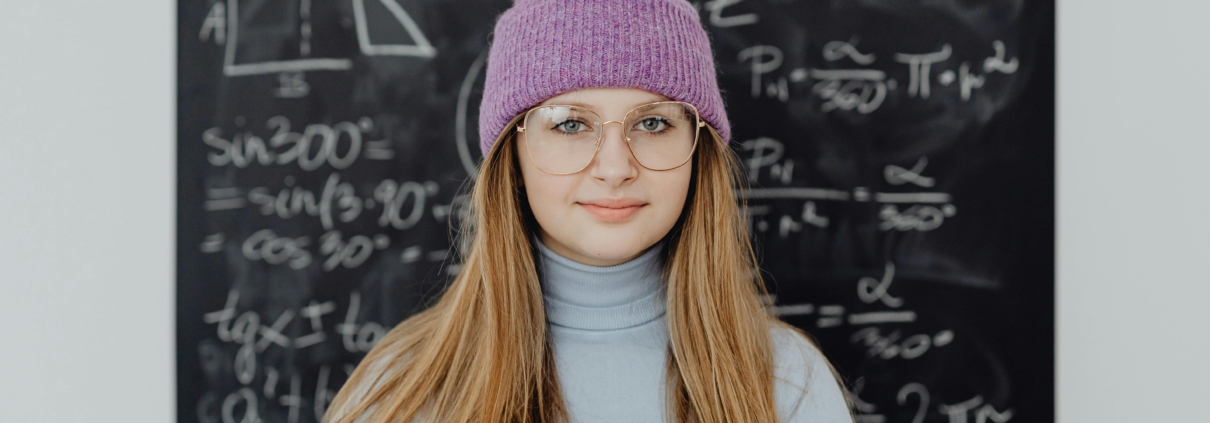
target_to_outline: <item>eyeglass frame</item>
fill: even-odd
[[[679,101],[657,101],[636,106],[625,113],[622,121],[605,121],[600,123],[601,127],[598,137],[594,142],[594,151],[584,166],[574,171],[566,173],[551,172],[544,169],[535,162],[527,141],[526,153],[532,165],[542,172],[555,175],[570,175],[578,173],[589,167],[592,163],[602,143],[605,125],[612,123],[623,125],[623,134],[628,150],[640,166],[653,171],[666,171],[678,168],[689,162],[692,158],[699,140],[701,129],[706,123],[695,106],[691,103]],[[680,163],[675,166],[665,169],[653,169],[642,163],[633,150],[625,123],[626,117],[638,109],[660,104],[678,104],[688,106],[695,114],[697,121],[693,138],[693,144],[686,158]],[[524,133],[530,114],[536,110],[543,108],[567,107],[585,110],[601,118],[600,114],[584,107],[574,105],[553,104],[549,105],[541,105],[532,107],[526,111],[521,121],[523,125],[515,127],[518,133]]]

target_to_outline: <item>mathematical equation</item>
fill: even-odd
[[[967,400],[951,404],[937,404],[936,413],[944,418],[950,423],[966,423],[972,421],[976,423],[1004,423],[1010,420],[1014,413],[1012,409],[997,411],[993,405],[986,403],[982,395],[976,395]],[[930,414],[932,402],[928,388],[920,383],[913,382],[903,385],[898,391],[895,399],[898,406],[908,407],[912,412],[911,423],[923,423]],[[854,388],[850,391],[851,397],[854,401],[855,423],[887,423],[887,416],[879,411],[878,406],[861,399],[860,395],[865,386],[865,379],[859,379],[854,384]]]
[[[267,141],[248,128],[245,117],[235,117],[235,126],[239,129],[230,139],[224,138],[222,128],[213,127],[203,132],[201,141],[213,150],[207,154],[207,162],[215,167],[230,166],[243,169],[253,165],[268,166],[296,165],[304,171],[315,171],[326,165],[338,170],[350,168],[360,159],[385,161],[395,158],[390,139],[376,140],[364,140],[375,128],[373,120],[367,117],[360,118],[357,123],[341,122],[331,125],[320,123],[307,125],[302,133],[293,131],[290,120],[283,116],[275,116],[266,121],[265,128],[273,132]]]
[[[857,280],[854,292],[862,305],[886,308],[878,311],[848,312],[843,304],[816,305],[811,303],[774,305],[771,310],[777,316],[816,316],[815,327],[826,330],[854,328],[847,338],[851,344],[865,351],[865,359],[882,360],[915,360],[934,350],[945,347],[955,341],[955,331],[948,329],[909,334],[904,329],[896,328],[889,331],[878,325],[903,325],[917,322],[917,312],[905,309],[906,299],[891,292],[895,279],[896,265],[889,261],[884,264],[883,275],[862,277]],[[1005,423],[1014,415],[1011,408],[999,411],[985,401],[980,394],[955,404],[939,404],[935,411],[947,418],[950,423],[965,423],[971,415],[976,423]],[[931,409],[929,389],[923,384],[912,382],[904,385],[896,396],[897,404],[905,407],[914,395],[917,406],[912,423],[922,423]],[[850,389],[857,413],[857,423],[884,423],[887,416],[878,413],[877,405],[860,399],[866,383],[864,378],[855,381]],[[776,295],[767,300],[772,304],[776,302]]]
[[[771,45],[758,45],[749,47],[739,52],[737,59],[746,65],[751,74],[750,95],[754,98],[772,98],[784,102],[789,101],[793,85],[801,83],[810,84],[810,93],[823,101],[819,110],[826,113],[834,110],[855,111],[861,114],[869,114],[879,109],[891,92],[899,89],[899,81],[888,76],[887,70],[862,67],[874,65],[878,57],[873,53],[862,53],[857,47],[859,36],[849,41],[830,41],[822,48],[822,56],[827,63],[849,64],[853,67],[835,68],[799,67],[785,72],[781,69],[784,59],[782,49]],[[983,60],[980,67],[973,68],[969,61],[963,61],[954,69],[937,71],[951,59],[953,48],[946,42],[937,51],[921,53],[894,53],[893,61],[906,67],[908,72],[906,95],[910,98],[928,99],[932,95],[934,82],[943,87],[956,87],[961,101],[969,101],[974,91],[984,86],[991,74],[1014,74],[1020,65],[1017,58],[1006,58],[1006,44],[996,39],[991,46],[992,54]]]
[[[301,413],[313,412],[316,422],[320,420],[340,386],[332,384],[331,365],[322,365],[315,376],[314,392],[302,392],[304,375],[288,362],[277,366],[263,361],[272,348],[288,351],[284,356],[289,357],[323,343],[338,339],[344,350],[353,353],[367,353],[386,333],[387,329],[377,322],[360,320],[361,302],[360,292],[354,291],[350,294],[347,311],[341,320],[330,325],[337,307],[334,301],[314,302],[302,307],[281,311],[271,320],[252,310],[239,311],[240,291],[231,289],[224,308],[206,313],[202,319],[207,325],[214,325],[217,339],[208,339],[199,344],[200,367],[208,381],[233,377],[240,387],[230,392],[207,391],[197,405],[198,421],[210,423],[252,423],[261,421],[260,413],[273,406],[285,410],[288,423],[298,423]],[[345,364],[342,369],[348,376],[356,368],[351,364]]]
[[[817,315],[815,326],[822,329],[847,326],[860,328],[850,335],[850,341],[867,348],[866,357],[888,359],[899,357],[910,360],[920,357],[931,348],[946,346],[954,340],[954,332],[947,329],[931,334],[916,334],[905,337],[899,329],[884,335],[878,324],[904,324],[916,322],[918,317],[916,311],[900,309],[906,301],[889,293],[895,274],[895,264],[887,261],[883,275],[879,278],[867,277],[860,278],[856,285],[857,298],[865,305],[883,305],[889,309],[854,313],[849,313],[843,304],[814,305],[809,303],[774,306],[773,313],[779,316]],[[776,301],[776,297],[772,295],[771,301]]]
[[[749,189],[743,193],[746,200],[802,200],[801,214],[772,216],[770,205],[759,204],[748,207],[749,230],[756,233],[774,232],[783,240],[807,227],[826,228],[833,222],[830,217],[820,212],[819,201],[847,201],[880,203],[878,228],[882,231],[931,231],[941,227],[944,222],[957,214],[957,207],[952,204],[952,197],[949,193],[933,191],[901,192],[873,192],[867,187],[856,187],[850,190],[803,187],[776,187],[792,184],[795,167],[795,159],[784,157],[785,148],[782,142],[771,138],[763,137],[740,142],[740,150],[750,184],[768,180],[775,187]],[[931,188],[936,184],[934,178],[923,175],[929,159],[922,156],[910,169],[889,163],[883,170],[883,180],[891,186],[911,186]]]
[[[399,181],[388,179],[377,181],[369,192],[360,192],[336,170],[350,169],[359,159],[388,160],[395,156],[389,140],[364,141],[363,135],[372,131],[375,125],[370,118],[361,118],[358,123],[310,124],[301,132],[292,132],[289,119],[277,116],[267,120],[266,128],[273,132],[267,141],[253,131],[240,130],[229,139],[223,138],[221,128],[210,128],[202,134],[202,142],[211,148],[206,160],[212,167],[231,167],[242,169],[252,166],[296,166],[304,172],[316,172],[327,167],[333,170],[319,187],[302,187],[294,175],[286,175],[279,186],[207,188],[203,209],[208,212],[236,211],[250,208],[262,216],[285,221],[298,218],[317,219],[325,232],[317,238],[279,234],[272,229],[262,229],[240,241],[240,251],[247,260],[299,269],[307,268],[319,257],[326,272],[339,268],[356,268],[366,262],[374,252],[389,249],[393,241],[386,233],[345,235],[336,226],[355,221],[367,214],[373,215],[377,226],[385,231],[412,229],[427,215],[444,226],[451,215],[461,216],[466,197],[457,194],[449,204],[436,203],[441,186],[433,181]],[[444,262],[449,252],[445,249],[425,252],[418,244],[403,248],[399,258],[405,264],[427,259],[433,262]],[[199,247],[203,253],[216,253],[222,251],[227,241],[225,233],[207,235]],[[246,126],[243,118],[236,118],[237,127]]]

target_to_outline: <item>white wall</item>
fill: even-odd
[[[173,331],[175,2],[146,0],[74,1],[57,2],[11,1],[0,12],[0,422],[166,422],[174,420]],[[1210,3],[1191,0],[1062,0],[1059,6],[1059,414],[1061,422],[1205,421],[1201,405],[1210,394],[1210,317],[1205,306],[1210,295],[1210,201],[1210,108],[1204,102],[1210,95]]]
[[[1061,422],[1139,422],[1210,421],[1204,406],[1210,392],[1210,174],[1210,40],[1210,2],[1189,0],[1133,1],[1059,0],[1058,145],[1058,389]]]
[[[0,11],[0,422],[169,422],[175,419],[173,318],[174,314],[175,60],[175,2],[163,0],[75,1],[5,1]]]

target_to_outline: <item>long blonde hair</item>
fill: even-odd
[[[456,423],[551,423],[568,421],[557,378],[528,221],[513,138],[519,118],[509,123],[485,158],[474,183],[460,235],[468,246],[460,272],[436,304],[398,324],[372,349],[332,401],[325,421],[349,423],[364,415],[374,422],[423,420]],[[670,421],[704,423],[777,422],[774,400],[774,359],[770,328],[774,325],[790,327],[765,312],[761,299],[766,292],[757,267],[737,194],[745,180],[738,159],[709,125],[698,142],[689,196],[678,222],[666,237],[669,241],[663,279],[667,289],[667,320],[670,334],[665,385]],[[371,363],[389,363],[391,371]],[[370,388],[364,395],[353,392]]]

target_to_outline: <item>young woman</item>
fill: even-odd
[[[742,177],[736,157],[727,147],[730,131],[717,83],[709,41],[694,8],[684,0],[520,0],[496,23],[479,123],[483,160],[473,188],[462,235],[467,246],[461,271],[436,305],[400,323],[370,352],[329,406],[326,422],[422,422],[852,422],[847,397],[829,363],[803,333],[767,314],[760,299],[764,292],[737,196]]]

